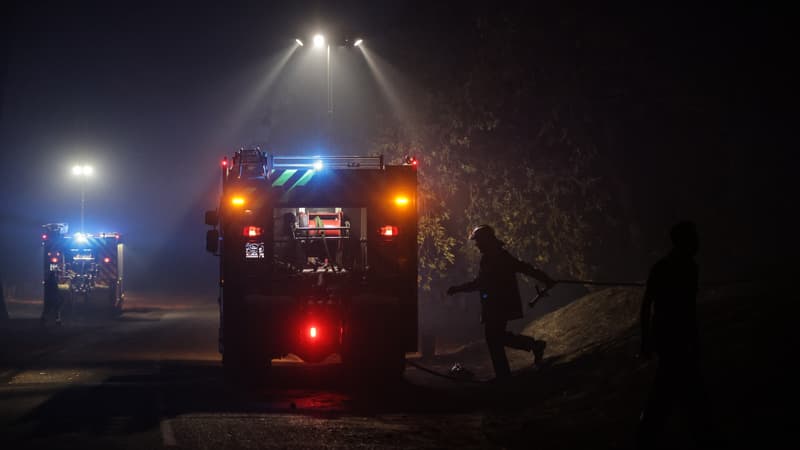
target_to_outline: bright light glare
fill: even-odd
[[[319,160],[317,161],[315,161],[312,166],[315,171],[319,171],[323,169],[323,162]]]
[[[355,47],[359,47],[362,44],[363,40],[361,39],[357,39],[354,44]]]
[[[86,236],[84,234],[80,233],[75,233],[74,236],[75,241],[79,243],[86,243],[88,240]]]
[[[304,46],[303,42],[300,39],[296,38],[295,40],[298,45],[300,46]]]
[[[240,206],[244,204],[245,203],[245,199],[242,197],[233,197],[231,201],[232,204],[238,206]]]
[[[92,166],[86,165],[80,166],[82,165],[77,165],[72,168],[72,171],[73,175],[82,176],[91,176],[94,172],[94,170]]]
[[[315,327],[311,327],[309,331],[309,334],[311,338],[316,338],[317,336],[317,328]]]
[[[408,197],[402,196],[396,196],[394,200],[395,204],[399,206],[404,206],[408,205],[410,201]]]
[[[323,35],[319,34],[316,34],[313,38],[314,47],[319,48],[323,47],[325,43],[325,39]]]

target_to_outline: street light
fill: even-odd
[[[323,35],[321,34],[316,34],[313,38],[313,43],[315,48],[322,48],[325,44],[325,39]]]
[[[82,234],[84,231],[84,222],[85,200],[85,189],[86,179],[90,177],[94,174],[94,170],[92,166],[88,165],[75,165],[72,169],[72,174],[79,177],[81,181],[81,225],[80,230]]]
[[[330,45],[325,46],[325,37],[321,34],[316,34],[313,38],[314,47],[319,48],[326,47],[326,63],[328,99],[328,114],[331,119],[333,115],[332,95],[331,76],[330,51]]]
[[[332,92],[331,69],[331,65],[330,44],[326,44],[326,39],[324,35],[320,33],[318,33],[313,36],[312,40],[314,48],[320,49],[324,47],[326,48],[326,73],[328,97],[328,116],[331,121],[333,118],[333,105]],[[349,37],[344,39],[344,46],[360,47],[363,43],[363,39],[359,38],[354,41]],[[295,38],[296,42],[301,46],[303,46],[302,40]]]

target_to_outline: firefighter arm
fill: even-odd
[[[457,293],[464,292],[469,292],[473,291],[478,290],[479,283],[477,278],[475,280],[459,285],[452,286],[448,288],[447,293],[449,295],[453,295]]]
[[[539,281],[545,284],[547,290],[552,288],[557,282],[544,272],[538,269],[532,265],[528,263],[518,260],[515,261],[517,266],[516,270],[518,273],[522,273]]]

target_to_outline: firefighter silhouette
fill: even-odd
[[[44,283],[44,301],[43,310],[40,321],[41,321],[42,325],[46,324],[49,316],[55,314],[55,323],[61,325],[61,315],[62,297],[59,291],[57,275],[57,271],[50,271],[47,278]]]
[[[641,416],[636,439],[638,448],[654,448],[658,441],[658,436],[674,406],[681,405],[687,414],[692,433],[700,445],[710,444],[705,397],[699,364],[699,343],[696,313],[696,296],[698,289],[698,267],[694,258],[700,246],[695,224],[686,220],[673,226],[670,235],[673,246],[672,250],[652,267],[649,274],[641,308],[642,356],[648,358],[655,352],[658,356],[658,365],[654,383]]]
[[[479,291],[481,306],[481,320],[484,325],[485,337],[497,379],[510,377],[510,369],[504,346],[531,351],[537,363],[541,362],[546,344],[544,340],[535,340],[532,336],[519,335],[506,331],[507,321],[522,318],[523,314],[516,274],[521,273],[534,278],[546,284],[548,289],[556,283],[548,275],[529,264],[514,257],[504,249],[504,243],[496,238],[493,228],[487,225],[480,225],[473,230],[470,236],[482,254],[477,278],[472,281],[448,288],[447,294],[452,295],[461,292]]]

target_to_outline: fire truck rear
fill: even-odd
[[[120,233],[114,232],[68,234],[68,225],[63,223],[50,223],[42,226],[43,270],[43,280],[46,280],[50,272],[55,272],[62,296],[69,304],[109,310],[115,313],[121,312],[124,299],[123,270],[123,245]]]
[[[405,353],[417,349],[417,295],[416,162],[411,159],[400,165],[385,165],[382,156],[346,156],[312,157],[270,155],[256,148],[238,150],[231,160],[222,160],[222,192],[218,209],[206,212],[206,224],[215,227],[207,232],[207,250],[220,257],[219,294],[220,321],[219,344],[225,372],[238,374],[269,367],[272,360],[291,353],[308,362],[318,362],[336,353],[346,365],[373,373],[400,374],[405,367]]]

